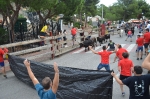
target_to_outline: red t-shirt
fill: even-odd
[[[131,66],[132,68],[133,66],[133,62],[131,60],[127,59],[123,59],[119,61],[119,66],[121,67],[121,71],[120,74],[126,76],[132,76]]]
[[[144,38],[141,38],[141,37],[137,39],[136,42],[137,43],[139,47],[143,46],[144,40]]]
[[[72,35],[76,35],[76,30],[77,29],[73,28],[71,30]]]
[[[100,52],[97,53],[100,55],[101,55],[101,63],[104,64],[109,64],[109,57],[111,53],[112,55],[112,52],[104,50]]]
[[[131,35],[133,33],[130,31],[128,31],[128,35]]]
[[[125,50],[127,49],[121,48],[116,52],[116,55],[120,60],[123,59],[122,53],[127,52],[129,51]]]
[[[4,60],[3,58],[4,52],[0,47],[0,62],[3,62]]]
[[[144,43],[149,43],[150,37],[150,33],[146,32],[148,33],[144,33]]]

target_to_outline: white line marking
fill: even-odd
[[[79,53],[85,50],[85,48],[83,48],[79,50],[75,52],[72,53]]]
[[[100,46],[99,46],[95,48],[95,51],[99,49],[100,48],[102,47]],[[92,51],[87,51],[89,52],[85,52],[88,53],[92,53]]]
[[[122,48],[127,44],[121,44]]]
[[[133,49],[136,44],[130,44],[130,45],[126,50],[129,52]]]

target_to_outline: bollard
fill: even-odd
[[[53,44],[53,39],[54,38],[50,39],[50,44],[53,46],[51,48],[51,52],[53,52],[54,49]],[[54,53],[51,54],[51,58],[54,59]],[[54,36],[53,35],[51,31],[50,33],[50,37]]]

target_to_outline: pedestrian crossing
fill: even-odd
[[[135,52],[137,47],[137,45],[135,44],[121,44],[122,48],[124,48],[129,52]],[[93,52],[89,50],[88,52],[88,49],[85,53],[85,48],[83,47],[84,48],[80,48],[75,50],[70,53],[73,54],[77,54],[82,53],[89,54]],[[98,46],[95,48],[95,51],[99,52],[97,51],[102,51],[102,46]]]

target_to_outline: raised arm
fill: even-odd
[[[53,93],[56,93],[58,88],[59,82],[59,71],[58,66],[56,62],[54,62],[54,67],[55,75],[54,76],[52,89]]]
[[[24,62],[25,67],[26,66],[29,76],[31,79],[34,85],[38,84],[39,82],[35,76],[34,75],[30,67],[30,62],[26,59]]]
[[[123,85],[124,85],[121,80],[117,77],[115,73],[112,72],[111,75],[114,77],[118,84]]]
[[[94,54],[98,54],[99,53],[92,49],[92,46],[91,46],[89,46],[89,48]]]
[[[142,67],[146,69],[150,70],[150,52],[148,55],[144,60],[142,64]]]

